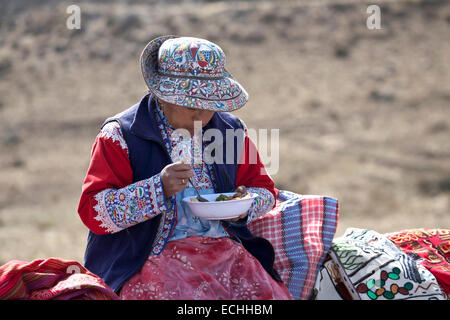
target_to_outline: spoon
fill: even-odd
[[[194,188],[197,194],[197,200],[200,202],[208,202],[210,201],[201,196],[198,190],[193,183],[190,177],[189,180],[190,183]]]

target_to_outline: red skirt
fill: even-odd
[[[140,271],[124,284],[119,297],[125,300],[155,299],[186,300],[286,300],[293,298],[284,284],[273,279],[263,268],[257,259],[247,252],[242,245],[228,238],[211,238],[196,236],[192,236],[187,238],[168,242],[161,255],[151,255]]]

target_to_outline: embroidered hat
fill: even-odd
[[[224,52],[218,45],[203,39],[191,37],[179,37],[170,35],[156,38],[150,41],[142,52],[140,60],[143,77],[150,91],[160,99],[169,103],[191,108],[218,111],[232,111],[241,108],[248,100],[248,94],[242,86],[224,68],[226,60]]]

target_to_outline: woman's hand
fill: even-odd
[[[193,176],[193,172],[191,166],[187,164],[181,162],[177,162],[168,165],[162,169],[161,174],[161,179],[163,186],[165,197],[168,198],[176,194],[180,191],[185,189],[188,181]]]

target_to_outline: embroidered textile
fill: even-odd
[[[393,300],[435,299],[444,300],[446,296],[436,279],[428,270],[419,264],[415,260],[398,249],[387,237],[372,230],[353,228],[348,228],[343,236],[334,239],[329,255],[317,278],[315,289],[315,299]]]
[[[257,195],[259,196],[255,198],[250,209],[249,208],[247,223],[253,221],[262,216],[268,212],[274,207],[275,201],[273,194],[265,188],[260,188],[251,187],[247,188],[247,192],[259,194]]]
[[[416,229],[406,230],[390,233],[386,235],[390,240],[404,252],[406,253],[415,255],[421,258],[420,263],[434,275],[446,293],[450,295],[450,230],[446,229],[436,229],[422,228],[420,229]]]
[[[114,143],[118,143],[122,149],[127,151],[128,153],[128,147],[122,133],[120,126],[117,122],[113,121],[106,124],[101,130],[99,134],[99,137],[107,139],[109,139]]]
[[[163,36],[150,41],[144,49],[140,59],[142,73],[145,81],[150,90],[164,101],[186,107],[216,111],[231,111],[241,108],[248,101],[248,95],[245,90],[224,68],[226,60],[224,52],[218,45],[203,39],[188,37]]]
[[[170,205],[166,204],[164,197],[162,183],[159,173],[151,178],[134,183],[120,189],[107,189],[98,193],[95,197],[97,204],[93,207],[98,214],[94,219],[101,222],[100,226],[106,228],[107,232],[114,233],[151,218],[169,209]]]

